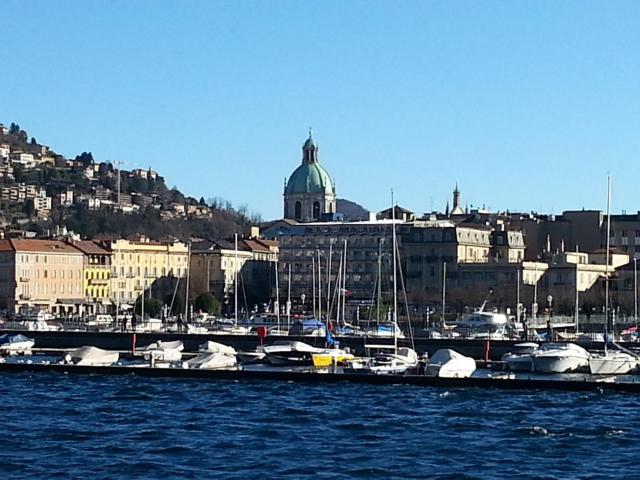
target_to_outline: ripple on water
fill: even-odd
[[[3,478],[45,477],[50,478],[222,478],[229,479],[262,478],[320,479],[393,478],[469,478],[600,478],[612,475],[632,477],[636,475],[636,446],[640,440],[640,421],[635,414],[635,397],[622,394],[593,394],[553,392],[511,392],[496,390],[444,390],[398,386],[336,385],[148,379],[133,377],[70,376],[51,374],[5,375],[0,391],[6,418],[0,453]]]

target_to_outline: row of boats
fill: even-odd
[[[607,349],[602,353],[591,353],[577,344],[571,343],[546,343],[542,345],[531,342],[525,342],[514,346],[516,351],[504,355],[502,359],[509,370],[523,372],[554,373],[565,373],[587,371],[595,375],[621,375],[640,370],[640,356],[615,344],[613,349]]]
[[[412,348],[388,346],[386,350],[381,345],[379,353],[365,357],[357,357],[348,349],[315,347],[300,341],[278,340],[266,345],[261,345],[252,351],[238,351],[234,348],[214,341],[207,341],[200,345],[197,352],[185,354],[183,341],[163,341],[159,340],[135,351],[135,357],[144,359],[145,364],[132,366],[172,367],[206,369],[235,368],[248,364],[265,363],[275,367],[286,366],[312,366],[318,369],[328,369],[340,367],[346,373],[393,374],[420,373],[432,376],[463,378],[470,376],[476,369],[476,361],[451,349],[439,349],[430,357],[418,355]],[[547,343],[540,345],[536,343],[528,342],[514,345],[514,351],[501,357],[505,368],[515,372],[564,373],[585,371],[595,375],[620,375],[640,371],[640,356],[613,343],[614,349],[608,348],[602,353],[591,353],[574,343]],[[121,364],[120,353],[91,346],[85,346],[63,353],[62,362],[70,364],[100,366]],[[29,355],[35,344],[34,340],[21,334],[5,334],[0,336],[0,355]]]

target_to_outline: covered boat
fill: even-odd
[[[338,348],[330,348],[320,352],[312,354],[313,365],[318,368],[329,367],[333,365],[341,365],[348,361],[352,361],[355,358],[353,354],[346,350]]]
[[[303,365],[312,363],[312,355],[316,353],[320,353],[324,350],[298,341],[283,341],[277,341],[270,345],[264,346],[263,350],[269,363],[276,365]]]
[[[27,354],[31,352],[31,349],[34,345],[36,341],[21,334],[4,334],[0,336],[0,353],[7,355]]]
[[[476,370],[476,364],[474,359],[463,355],[451,349],[441,349],[436,351],[432,357],[428,359],[425,369],[425,374],[429,376],[447,378],[466,378],[471,376]]]
[[[198,352],[209,353],[219,353],[229,355],[237,355],[235,348],[216,342],[211,341],[207,341],[199,346]]]
[[[64,359],[65,363],[69,363],[77,365],[92,366],[109,366],[115,363],[119,360],[119,352],[105,350],[91,346],[84,346],[74,350],[73,350],[65,354]]]
[[[189,369],[210,369],[229,368],[237,365],[237,360],[235,355],[230,355],[218,352],[212,352],[208,353],[204,352],[184,363]]]
[[[544,373],[560,373],[573,372],[588,367],[590,354],[584,348],[572,343],[551,343],[545,345],[533,354],[534,371]]]
[[[324,336],[326,328],[324,323],[318,320],[314,319],[308,319],[304,320],[300,320],[294,323],[289,330],[288,335],[299,335],[320,336]]]
[[[150,344],[144,349],[143,354],[145,360],[155,362],[157,361],[162,362],[173,362],[181,360],[184,347],[183,343],[181,340],[164,342],[159,340],[159,341]]]

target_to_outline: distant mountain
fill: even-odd
[[[336,201],[336,212],[344,214],[344,219],[348,221],[367,220],[369,219],[369,211],[367,210],[359,204],[349,200],[345,199],[338,198]]]

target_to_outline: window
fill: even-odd
[[[294,216],[296,220],[301,219],[302,217],[302,212],[301,214],[302,206],[300,201],[297,201],[295,204],[295,209]]]
[[[316,202],[313,203],[313,218],[317,220],[318,219],[320,218],[320,203],[316,201]]]

